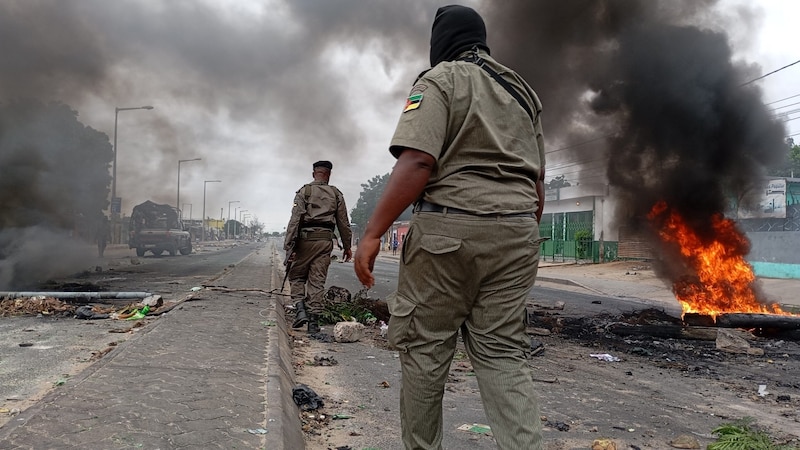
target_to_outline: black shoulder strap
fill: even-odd
[[[478,56],[477,52],[472,52],[468,55],[458,60],[462,61],[471,62],[476,64],[481,67],[513,97],[527,113],[532,122],[534,121],[534,116],[529,106],[518,92],[504,79],[496,72],[487,65],[483,59]]]
[[[416,84],[419,80],[421,78],[428,72],[432,69],[426,69],[419,74],[412,85],[416,85]]]

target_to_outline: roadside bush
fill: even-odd
[[[579,230],[574,233],[574,238],[576,242],[576,247],[577,257],[580,259],[587,259],[590,255],[591,248],[593,237],[591,230]]]
[[[797,450],[799,447],[774,444],[768,435],[765,432],[751,428],[752,418],[746,418],[734,423],[728,424],[724,424],[712,431],[714,435],[718,436],[717,440],[707,446],[707,450]]]
[[[324,309],[320,317],[320,321],[324,324],[334,324],[341,321],[350,321],[355,320],[362,324],[369,325],[374,324],[377,320],[372,310],[368,307],[372,302],[363,297],[366,291],[359,291],[355,296],[351,296],[350,292],[346,289],[334,286],[332,286],[325,292],[324,299]]]

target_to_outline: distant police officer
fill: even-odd
[[[284,249],[287,253],[287,267],[292,299],[295,303],[296,317],[292,328],[297,328],[307,323],[309,333],[316,333],[320,331],[318,319],[323,309],[322,299],[335,238],[334,230],[338,229],[343,247],[343,257],[346,262],[352,258],[351,247],[352,234],[345,201],[342,192],[334,186],[328,184],[333,166],[330,161],[319,161],[314,163],[312,174],[314,181],[301,187],[296,193],[291,218],[287,226]]]
[[[432,28],[430,53],[431,69],[420,76],[411,90],[389,148],[397,160],[386,187],[364,231],[355,258],[355,272],[366,287],[374,286],[373,267],[383,234],[410,203],[416,202],[413,219],[403,242],[397,292],[386,298],[391,314],[388,332],[389,343],[399,351],[402,375],[400,406],[403,441],[406,449],[440,449],[443,434],[442,398],[459,331],[477,377],[483,404],[498,446],[502,449],[542,449],[541,427],[534,387],[525,357],[530,348],[525,335],[525,301],[534,283],[539,261],[539,222],[543,204],[544,149],[540,119],[541,105],[535,93],[519,75],[490,57],[484,22],[475,10],[461,6],[445,6],[437,11]]]
[[[98,222],[95,231],[95,240],[97,245],[98,255],[99,259],[104,257],[104,252],[106,248],[108,243],[111,239],[111,230],[109,221],[107,217],[103,216]]]

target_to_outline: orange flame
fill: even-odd
[[[711,223],[715,238],[712,242],[703,242],[695,231],[689,227],[683,218],[663,201],[653,206],[648,216],[651,222],[659,224],[659,235],[663,242],[677,244],[686,266],[691,270],[691,275],[673,282],[673,292],[682,306],[683,314],[696,313],[713,317],[726,313],[753,313],[790,314],[785,312],[776,304],[764,304],[758,300],[755,289],[756,278],[751,267],[744,257],[749,245],[747,239],[736,227],[734,222],[719,214],[711,216]]]

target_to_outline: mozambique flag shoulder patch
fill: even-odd
[[[423,93],[417,93],[411,95],[408,97],[403,111],[404,113],[415,109],[419,108],[420,105],[423,98]]]

